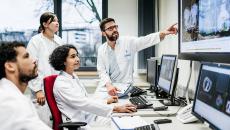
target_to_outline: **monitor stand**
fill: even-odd
[[[157,88],[155,85],[149,85],[151,86],[147,89],[145,90],[147,90],[151,93],[155,92]]]

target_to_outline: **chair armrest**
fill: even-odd
[[[77,128],[81,128],[79,127],[84,126],[88,124],[84,122],[67,122],[59,124],[59,128],[65,128],[63,127],[70,129]]]

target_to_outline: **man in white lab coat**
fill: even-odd
[[[12,42],[14,43],[1,44],[0,49],[0,123],[1,121],[0,130],[52,130],[40,120],[37,114],[36,110],[33,105],[30,99],[23,94],[27,87],[29,81],[37,76],[37,66],[36,61],[31,58],[29,54],[26,50],[24,44],[16,42]]]
[[[100,46],[98,50],[97,69],[99,74],[100,80],[100,82],[98,88],[99,90],[102,86],[106,86],[109,95],[116,95],[118,89],[114,86],[112,84],[113,82],[126,83],[132,83],[133,81],[133,71],[134,57],[136,53],[137,52],[144,49],[154,45],[158,43],[162,40],[163,40],[165,36],[171,34],[176,34],[178,29],[174,26],[177,24],[170,26],[167,30],[155,33],[150,34],[146,36],[137,38],[138,37],[120,37],[119,39],[118,25],[116,25],[115,20],[112,18],[107,18],[103,20],[102,20],[100,24],[100,28],[102,32],[102,35],[106,37],[107,42]]]

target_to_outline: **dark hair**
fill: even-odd
[[[100,23],[100,27],[101,31],[105,31],[105,24],[112,21],[114,22],[116,21],[112,18],[107,18],[103,19]]]
[[[65,66],[64,63],[65,62],[68,55],[69,51],[71,48],[77,51],[78,54],[78,52],[75,46],[74,46],[70,44],[66,44],[61,46],[60,46],[55,49],[52,53],[49,58],[49,61],[51,65],[54,69],[59,71],[61,70],[65,70]]]
[[[7,61],[16,61],[17,54],[18,54],[16,50],[16,48],[20,47],[24,47],[26,46],[22,43],[15,41],[13,42],[1,42],[0,45],[1,43],[0,48],[0,79],[3,79],[1,78],[6,77],[5,68],[4,66]]]
[[[52,21],[53,23],[53,21],[56,16],[54,13],[50,12],[46,12],[42,14],[40,18],[40,25],[38,29],[38,33],[40,33],[45,30],[45,27],[43,25],[44,22],[48,22],[50,19],[50,21],[49,25]]]

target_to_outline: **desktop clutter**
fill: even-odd
[[[129,100],[132,104],[137,105],[138,111],[150,111],[156,114],[152,118],[158,116],[163,118],[155,120],[153,118],[152,123],[146,123],[142,116],[137,114],[122,116],[116,116],[112,117],[112,120],[118,129],[124,130],[128,129],[139,130],[153,130],[160,129],[159,124],[172,123],[172,121],[169,117],[176,117],[172,119],[185,125],[189,123],[196,122],[193,124],[199,123],[203,126],[202,122],[206,122],[210,128],[207,127],[207,129],[213,129],[230,130],[230,124],[228,123],[230,118],[230,99],[229,101],[230,93],[230,85],[229,87],[230,79],[230,66],[228,65],[209,63],[202,63],[201,65],[194,97],[192,103],[186,102],[184,98],[175,97],[175,92],[177,80],[178,73],[177,64],[177,57],[173,55],[162,55],[160,69],[159,71],[153,75],[151,71],[153,71],[151,64],[148,64],[147,75],[148,77],[150,75],[155,78],[147,78],[158,81],[148,81],[151,85],[149,89],[145,90],[129,85],[124,92],[129,96]],[[175,110],[170,113],[163,113],[172,111],[173,108]],[[213,118],[213,116],[217,117],[219,118]],[[156,94],[152,94],[153,91]]]

